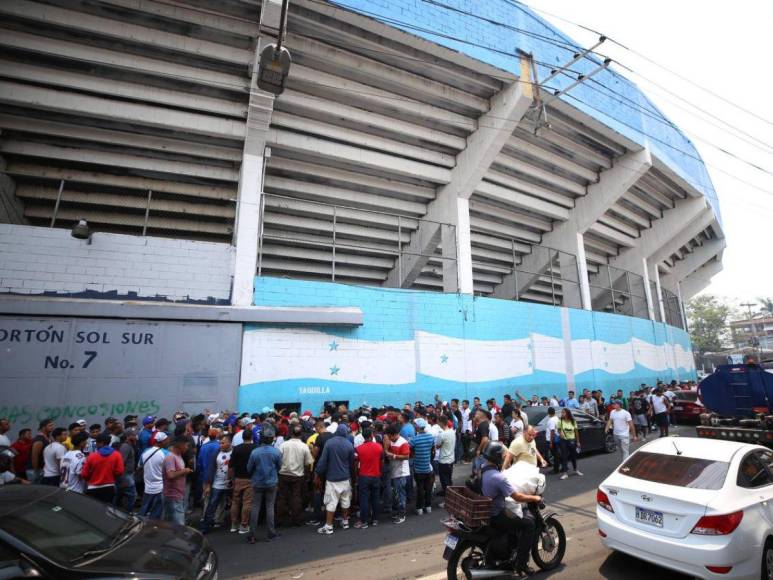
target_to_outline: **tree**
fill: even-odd
[[[691,339],[694,347],[700,354],[721,351],[728,342],[728,333],[727,320],[733,311],[732,307],[713,295],[708,294],[698,296],[690,300],[687,305],[687,310]]]
[[[767,313],[767,315],[773,316],[773,298],[767,297],[758,297],[757,300],[761,307],[761,311],[763,314]]]

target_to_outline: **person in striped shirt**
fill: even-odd
[[[434,479],[434,473],[431,462],[435,441],[434,436],[426,432],[427,424],[426,420],[418,417],[415,421],[417,435],[408,441],[414,455],[414,476],[417,490],[416,511],[419,516],[426,512],[431,514],[431,504]]]

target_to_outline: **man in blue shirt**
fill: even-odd
[[[268,534],[266,541],[269,542],[281,536],[275,531],[275,505],[278,481],[278,475],[282,465],[282,453],[273,446],[275,430],[272,425],[268,424],[262,429],[261,438],[261,445],[251,452],[246,469],[250,476],[253,492],[253,502],[250,515],[250,527],[247,542],[254,545],[257,525],[264,497],[266,501],[266,519]]]
[[[537,503],[541,501],[541,496],[526,494],[515,491],[500,470],[504,459],[505,448],[497,442],[490,442],[486,447],[482,455],[486,462],[482,469],[482,494],[492,499],[490,525],[495,529],[509,534],[518,533],[517,552],[514,567],[515,572],[524,575],[529,575],[534,572],[528,565],[529,553],[533,540],[535,525],[532,514],[528,509],[524,509],[522,518],[510,518],[504,512],[505,498],[509,497],[520,503]]]
[[[145,417],[142,422],[143,424],[143,428],[138,437],[137,443],[138,455],[141,456],[145,450],[151,446],[150,442],[153,432],[155,420],[155,417],[149,415]]]
[[[433,436],[425,431],[427,424],[426,420],[422,418],[417,418],[415,424],[418,432],[413,438],[408,440],[414,456],[414,476],[417,489],[416,509],[417,515],[421,515],[425,512],[431,514],[431,502],[434,479],[434,472],[431,462],[435,441]]]
[[[335,435],[326,442],[315,469],[315,486],[319,488],[323,477],[325,481],[324,501],[326,512],[326,523],[318,529],[318,533],[328,535],[333,534],[333,521],[336,509],[340,505],[342,512],[342,529],[349,529],[349,514],[352,494],[351,485],[354,463],[354,446],[349,440],[351,432],[347,425],[342,424],[337,427]]]
[[[574,391],[568,391],[568,397],[565,402],[565,407],[574,410],[580,410],[580,406],[579,402],[575,397]]]

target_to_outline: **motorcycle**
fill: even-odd
[[[499,577],[513,574],[513,563],[517,542],[511,541],[511,537],[498,531],[486,524],[472,529],[456,518],[451,517],[443,522],[449,532],[445,539],[444,558],[447,562],[447,580],[476,580]],[[534,540],[531,550],[531,556],[535,564],[543,571],[555,569],[560,565],[566,550],[566,534],[555,513],[542,514],[546,504],[527,504],[534,518],[535,524]]]

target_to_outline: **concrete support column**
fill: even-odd
[[[653,269],[654,274],[658,304],[660,314],[662,322],[666,323],[665,307],[664,302],[660,279],[659,270],[655,265]]]
[[[592,309],[583,238],[583,234],[601,218],[651,167],[652,161],[649,149],[645,148],[639,151],[628,153],[615,162],[614,166],[601,174],[599,182],[588,186],[586,196],[576,199],[576,205],[568,220],[557,225],[552,231],[545,234],[542,239],[542,245],[560,250],[577,256],[580,276],[580,285],[583,308]],[[522,267],[524,271],[534,273],[518,276],[516,285],[514,273],[503,277],[503,283],[495,288],[494,296],[507,299],[512,299],[528,290],[544,273],[550,265],[541,259],[542,255],[539,251],[524,256]]]
[[[529,76],[522,76],[523,81],[516,81],[506,86],[490,100],[490,110],[478,119],[477,128],[467,139],[467,147],[457,155],[450,182],[438,189],[436,197],[428,206],[428,210],[417,230],[412,233],[408,253],[404,255],[400,269],[396,265],[390,272],[384,284],[386,286],[409,288],[419,275],[431,256],[440,244],[445,258],[456,257],[456,263],[452,264],[450,259],[443,259],[443,286],[445,292],[473,293],[470,235],[469,199],[529,107],[533,99],[530,84],[525,81]],[[452,244],[451,237],[454,233],[457,240]]]
[[[234,273],[232,293],[232,304],[239,306],[248,306],[253,304],[254,280],[257,273],[258,247],[260,232],[260,211],[263,186],[265,144],[273,109],[273,95],[257,89],[258,60],[260,52],[266,45],[275,42],[280,28],[281,0],[264,0],[254,60],[253,59],[250,98],[246,126],[246,132],[239,178],[234,242],[235,246]]]
[[[582,308],[586,310],[592,310],[592,306],[588,272],[584,244],[584,234],[577,232],[576,237],[576,253],[578,265],[581,301]]]
[[[648,263],[646,258],[642,258],[641,260],[644,288],[645,286],[645,297],[647,305],[649,319],[655,322],[656,318],[651,288]]]

